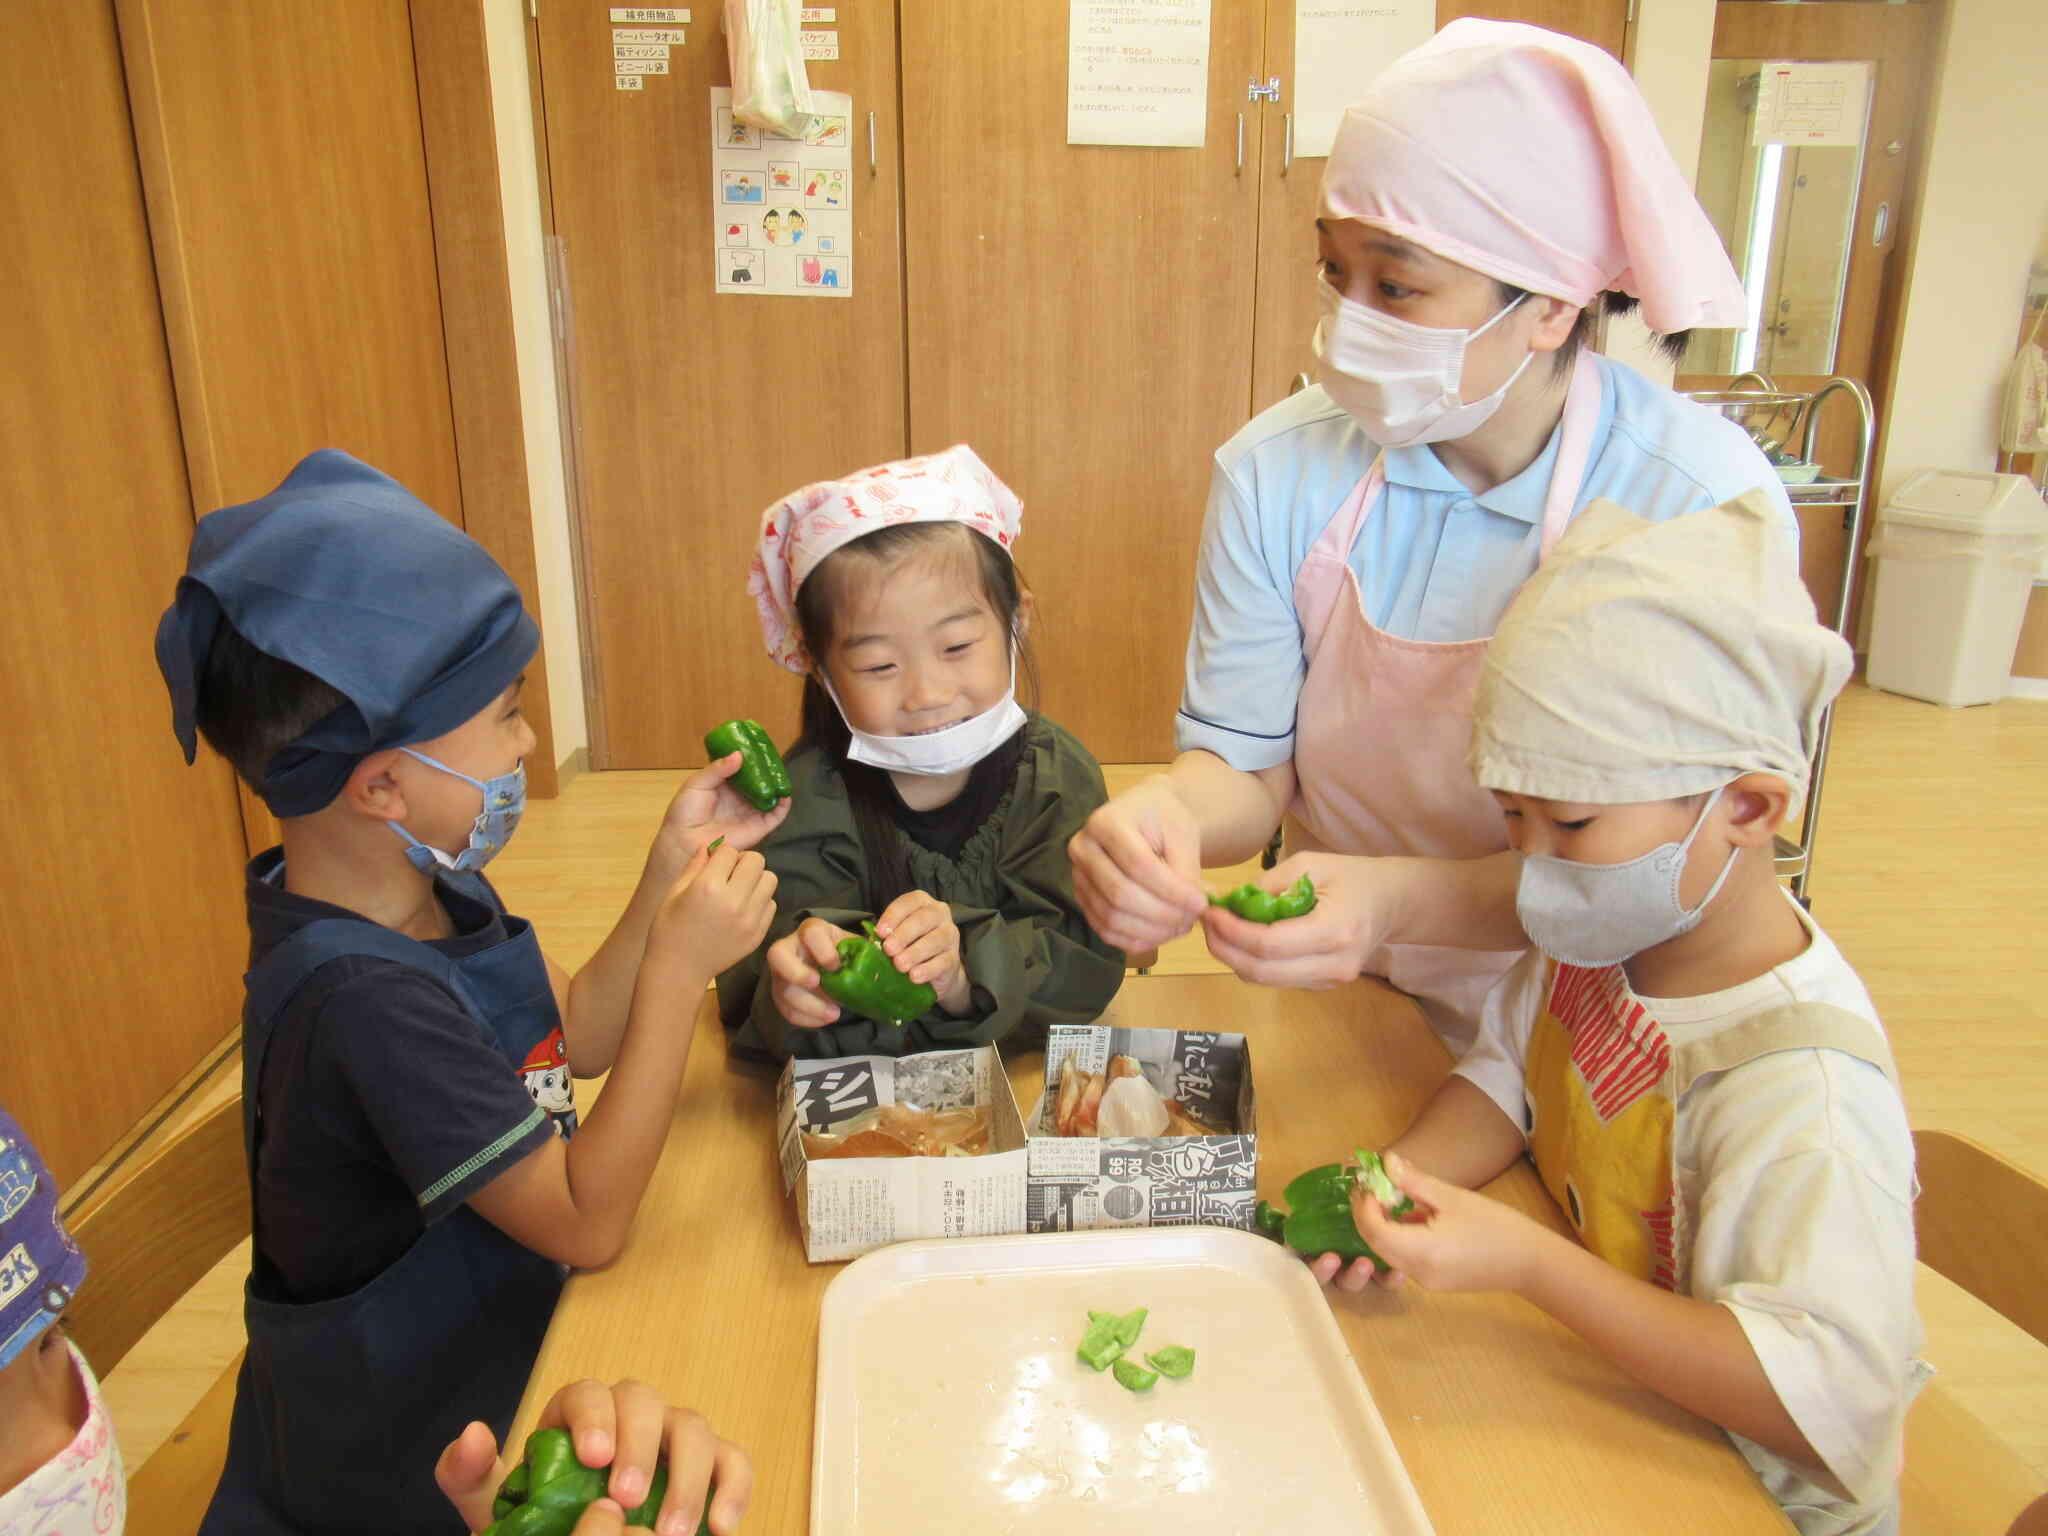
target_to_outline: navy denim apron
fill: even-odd
[[[505,1235],[465,1204],[429,1226],[397,1262],[349,1295],[309,1304],[286,1304],[258,1296],[253,1274],[244,1301],[250,1344],[238,1378],[226,1466],[201,1529],[202,1536],[252,1536],[256,1533],[458,1533],[466,1529],[433,1480],[441,1449],[472,1420],[484,1420],[503,1443],[562,1287],[563,1268]],[[262,1131],[257,1091],[267,1046],[288,999],[323,963],[345,956],[374,956],[426,971],[458,998],[515,1071],[560,1022],[556,1003],[531,924],[507,915],[505,941],[460,960],[366,920],[318,918],[275,947],[248,975],[244,1019],[244,1125],[253,1196]],[[502,905],[482,879],[444,874],[439,878],[502,913]]]

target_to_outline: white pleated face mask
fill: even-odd
[[[908,736],[893,736],[872,734],[855,727],[822,668],[818,673],[849,731],[848,759],[889,771],[926,776],[944,776],[970,768],[990,754],[1026,723],[1027,716],[1015,699],[1015,660],[1013,651],[1009,684],[1000,700],[982,712],[938,731]]]
[[[1322,314],[1313,339],[1318,379],[1329,395],[1382,447],[1400,447],[1459,439],[1478,429],[1497,412],[1509,390],[1535,356],[1529,352],[1500,388],[1469,404],[1460,398],[1467,345],[1499,322],[1527,297],[1517,298],[1476,330],[1428,327],[1402,320],[1344,296],[1319,272],[1317,282]]]

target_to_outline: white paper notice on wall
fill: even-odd
[[[800,138],[782,138],[733,119],[729,87],[710,88],[714,286],[718,294],[841,297],[851,295],[853,282],[853,175],[850,125],[854,116],[851,94],[813,90],[814,113],[809,130]]]
[[[1210,0],[1070,0],[1067,143],[1074,145],[1201,147],[1205,141],[1210,45]]]
[[[1773,60],[1762,64],[1751,136],[1751,145],[1784,144],[1798,147],[1855,146],[1863,141],[1868,106],[1871,64],[1867,61],[1817,63]]]
[[[618,89],[624,91],[643,91],[645,76],[635,75],[615,75],[615,84]]]
[[[609,9],[609,20],[613,25],[631,24],[674,25],[679,26],[692,22],[691,9],[656,7],[626,8],[615,7]]]
[[[838,33],[834,30],[801,30],[799,36],[803,57],[807,60],[837,60],[840,56]]]
[[[1382,0],[1369,4],[1342,4],[1324,0],[1295,0],[1294,155],[1298,158],[1328,156],[1344,110],[1362,97],[1369,82],[1400,55],[1428,40],[1435,30],[1436,0]]]
[[[800,19],[803,24],[823,23],[828,24],[836,22],[836,7],[800,7]]]
[[[687,32],[679,28],[614,28],[612,35],[614,46],[641,45],[685,45]]]

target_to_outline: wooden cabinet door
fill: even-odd
[[[0,138],[14,149],[0,160],[0,216],[13,235],[0,309],[8,362],[0,373],[0,502],[6,506],[14,589],[0,609],[0,710],[10,743],[0,758],[0,991],[0,1052],[9,1064],[4,1097],[65,1185],[73,1181],[237,1024],[247,945],[241,898],[242,839],[229,769],[209,753],[188,769],[170,735],[168,702],[151,653],[152,630],[183,566],[193,519],[111,0],[19,0],[0,8]]]
[[[892,8],[871,2],[837,7],[841,60],[810,63],[812,86],[852,94],[855,244],[852,295],[841,299],[714,293],[709,88],[731,83],[717,5],[700,5],[665,74],[633,92],[615,88],[608,7],[549,0],[539,8],[541,83],[554,227],[564,246],[574,325],[571,382],[576,408],[593,766],[646,769],[703,762],[702,733],[737,712],[756,715],[782,740],[794,731],[799,691],[792,677],[766,658],[745,580],[763,509],[790,489],[904,453],[903,323],[896,143],[896,39]]]
[[[1311,339],[1318,315],[1313,279],[1316,257],[1314,222],[1324,159],[1290,158],[1284,126],[1294,98],[1295,0],[1267,0],[1265,74],[1281,79],[1281,101],[1261,109],[1268,118],[1260,176],[1261,188],[1258,325],[1252,408],[1254,413],[1286,397],[1298,376],[1314,376]],[[1534,24],[1592,41],[1619,59],[1623,49],[1628,0],[1437,0],[1437,26],[1468,15]],[[1392,58],[1359,61],[1360,95],[1375,74],[1392,62]]]
[[[1206,143],[1201,149],[1069,146],[1066,141],[1068,29],[1066,7],[901,0],[911,448],[922,453],[965,440],[1020,494],[1026,510],[1018,563],[1040,601],[1036,644],[1045,709],[1107,763],[1168,759],[1193,596],[1195,559],[1214,450],[1247,419],[1258,218],[1259,119],[1245,93],[1264,56],[1258,6],[1212,5]]]

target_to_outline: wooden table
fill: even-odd
[[[672,1132],[624,1255],[608,1269],[571,1278],[535,1367],[513,1443],[557,1386],[580,1377],[639,1377],[700,1412],[753,1457],[758,1481],[746,1529],[791,1536],[808,1531],[817,1329],[822,1292],[843,1266],[807,1264],[775,1161],[773,1074],[729,1060],[712,1001],[706,997]],[[1684,1530],[1690,1533],[1784,1531],[1790,1527],[1721,1433],[1620,1374],[1536,1308],[1508,1295],[1434,1295],[1410,1288],[1330,1297],[1334,1313],[1439,1535]],[[1395,1137],[1445,1073],[1447,1057],[1413,1005],[1372,980],[1319,994],[1252,987],[1229,975],[1129,977],[1106,1023],[1243,1032],[1250,1037],[1258,1103],[1261,1193],[1275,1195],[1295,1172]],[[1493,1183],[1489,1194],[1562,1230],[1563,1222],[1526,1161]],[[1021,1105],[1027,1106],[1042,1077],[1036,1053],[1009,1064]],[[1311,1528],[1276,1511],[1279,1529]]]

